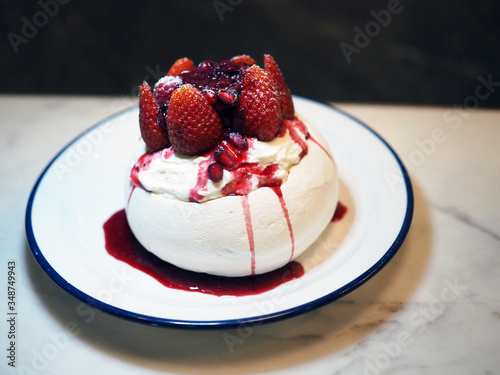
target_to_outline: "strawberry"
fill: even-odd
[[[193,61],[187,58],[181,58],[174,62],[174,63],[169,70],[167,74],[169,76],[177,76],[186,71],[193,71],[195,68]]]
[[[164,76],[156,83],[154,87],[153,94],[155,100],[159,107],[158,118],[158,122],[160,126],[166,130],[166,114],[168,109],[168,105],[172,94],[182,83],[182,79],[177,76]]]
[[[153,93],[155,100],[159,107],[168,106],[172,94],[182,83],[182,78],[175,76],[163,76],[155,85]]]
[[[236,109],[234,126],[236,131],[243,135],[250,137],[255,137],[262,141],[270,141],[275,137],[281,125],[282,119],[281,111],[276,91],[272,80],[268,72],[262,69],[258,65],[253,65],[244,73],[242,83],[243,88],[238,101]]]
[[[200,155],[214,148],[223,136],[223,128],[219,116],[200,91],[190,84],[184,84],[174,91],[172,95],[167,113],[167,124],[169,137],[175,151],[188,155]]]
[[[248,65],[252,65],[256,64],[255,60],[251,57],[248,55],[238,55],[231,58],[230,62],[231,61],[237,63],[243,63]]]
[[[291,93],[277,64],[273,57],[271,55],[265,54],[264,57],[264,67],[266,71],[268,71],[274,82],[278,95],[283,117],[287,119],[294,119],[294,106],[292,98]]]
[[[148,83],[144,81],[140,87],[139,100],[139,122],[141,135],[147,146],[149,152],[153,152],[170,146],[170,143],[167,131],[159,125],[158,121],[160,112],[158,105],[155,101],[150,87]]]

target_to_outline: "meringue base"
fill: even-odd
[[[262,187],[245,196],[227,196],[199,203],[169,199],[136,187],[129,183],[126,211],[130,228],[138,240],[146,249],[165,261],[187,270],[223,276],[233,277],[264,273],[280,268],[303,253],[319,236],[331,220],[338,202],[339,178],[333,158],[326,152],[328,146],[317,130],[308,124],[311,137],[323,147],[308,139],[308,152],[297,165],[291,167],[288,179],[281,186],[284,208],[278,195],[272,188]],[[244,208],[247,202],[250,216]]]

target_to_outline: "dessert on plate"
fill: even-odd
[[[338,176],[334,161],[325,141],[314,127],[295,113],[292,97],[276,61],[269,55],[264,55],[263,69],[248,55],[241,55],[222,62],[204,61],[196,66],[187,57],[177,60],[166,75],[152,87],[143,81],[139,96],[139,123],[141,138],[133,156],[130,175],[127,180],[126,216],[131,229],[138,241],[149,251],[161,259],[181,268],[193,271],[224,276],[244,276],[265,273],[281,267],[298,257],[311,245],[330,222],[338,202]]]

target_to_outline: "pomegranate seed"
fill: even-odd
[[[208,60],[200,63],[198,67],[202,72],[207,72],[211,70],[215,69],[216,65],[214,61]]]
[[[205,90],[203,94],[204,96],[207,100],[210,105],[214,105],[217,100],[217,96],[214,91],[210,90]]]
[[[208,166],[207,171],[209,178],[214,182],[218,182],[222,180],[223,174],[223,169],[221,165],[216,162],[212,163]]]
[[[233,94],[227,91],[221,91],[218,96],[221,101],[225,104],[229,106],[231,106],[235,104],[236,102],[236,95]]]
[[[221,145],[219,145],[215,151],[214,156],[216,161],[226,169],[230,169],[235,167],[237,163],[235,158],[234,156],[228,149]]]
[[[248,149],[248,142],[246,138],[242,135],[240,133],[232,132],[229,135],[229,141],[238,149],[244,151]]]

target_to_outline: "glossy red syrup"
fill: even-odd
[[[293,261],[279,269],[268,273],[253,276],[241,277],[223,277],[188,271],[177,267],[163,261],[145,249],[134,236],[127,222],[125,210],[120,210],[112,216],[103,226],[104,230],[106,250],[110,255],[151,276],[167,287],[180,290],[197,292],[219,296],[229,295],[234,296],[242,296],[259,294],[270,290],[280,285],[304,275],[304,269],[300,263]]]
[[[291,260],[292,259],[294,255],[295,247],[294,235],[292,226],[287,207],[286,206],[280,186],[274,186],[276,187],[272,187],[272,189],[278,197],[284,216],[286,220],[290,235],[291,243],[291,252],[289,260]]]
[[[146,153],[139,157],[139,158],[135,164],[132,168],[130,174],[130,179],[133,185],[139,187],[144,188],[140,182],[138,176],[139,172],[143,170],[148,170],[151,162],[157,157],[159,157],[155,154]]]
[[[255,273],[255,250],[253,230],[250,208],[248,200],[248,195],[244,195],[240,197],[242,205],[245,219],[245,220],[248,239],[251,257],[251,274],[254,275]]]
[[[209,165],[213,162],[213,158],[208,158],[200,163],[198,172],[196,185],[190,190],[190,201],[195,202],[199,202],[205,197],[199,193],[206,187],[209,177],[207,171]]]
[[[298,133],[299,132],[303,133],[308,139],[309,133],[304,123],[299,119],[295,117],[294,119],[290,120],[285,119],[283,122],[284,126],[289,130],[289,133],[293,141],[299,145],[303,149],[300,155],[300,159],[301,158],[308,153],[308,147],[306,141],[301,138]]]
[[[258,163],[243,163],[235,170],[230,172],[234,175],[232,180],[222,188],[221,192],[223,196],[232,195],[245,195],[251,192],[252,186],[252,177],[256,176],[259,182],[258,187],[266,187],[279,185],[283,182],[279,179],[275,178],[275,175],[279,168],[277,164],[273,164],[266,166],[259,165]]]
[[[347,213],[348,209],[344,204],[339,201],[331,221],[333,222],[337,222],[341,220],[345,215]]]
[[[140,156],[136,163],[132,168],[130,174],[130,180],[133,185],[142,189],[146,190],[142,185],[138,177],[140,171],[148,170],[152,161],[159,158],[167,159],[172,156],[174,152],[172,148],[168,148],[157,152],[151,153],[148,152]]]
[[[332,161],[332,162],[334,161],[332,156],[323,145],[318,142],[313,136],[309,134],[309,135],[308,139],[310,140],[319,146]]]
[[[127,201],[127,208],[130,202],[130,200],[134,191],[137,187],[136,185],[133,185],[131,188]]]
[[[251,257],[251,272],[253,276],[255,273],[255,249],[253,229],[250,208],[248,200],[248,195],[241,195],[241,201],[243,209],[247,233],[248,238]],[[294,254],[295,246],[293,230],[291,222],[287,208],[283,196],[281,189],[279,185],[275,186],[268,186],[274,191],[278,198],[289,230],[291,242],[291,249],[289,261],[291,261]]]

